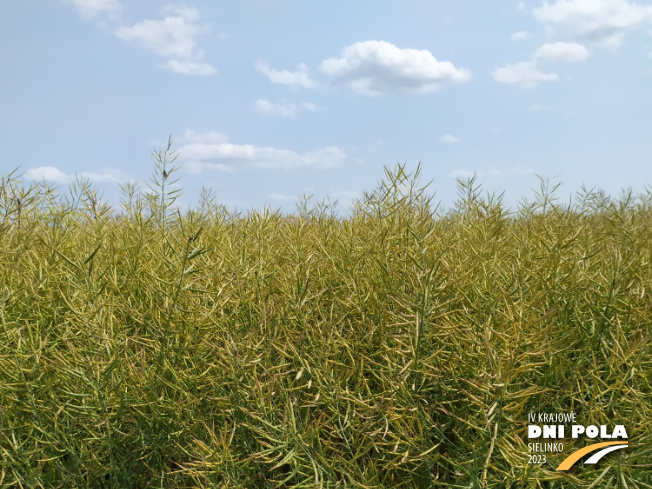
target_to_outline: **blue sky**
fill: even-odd
[[[413,169],[421,161],[424,181],[433,180],[431,189],[446,208],[456,199],[456,179],[474,174],[487,190],[505,191],[506,203],[512,205],[538,185],[537,174],[563,184],[562,196],[594,185],[616,196],[623,187],[642,192],[652,179],[652,3],[621,0],[482,1],[478,0],[359,0],[355,2],[321,2],[301,0],[243,0],[172,3],[150,0],[4,0],[0,5],[0,174],[20,166],[25,181],[46,179],[65,186],[80,174],[92,180],[110,201],[118,202],[120,181],[146,181],[152,172],[151,152],[164,146],[170,133],[182,164],[183,205],[193,205],[202,186],[212,187],[221,203],[240,209],[269,207],[292,211],[300,193],[339,201],[342,210],[365,190],[373,190],[385,167],[401,162]]]

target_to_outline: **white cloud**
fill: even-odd
[[[65,4],[69,4],[73,6],[84,20],[94,20],[106,14],[111,20],[117,20],[118,13],[122,10],[123,6],[118,0],[60,0]]]
[[[215,74],[218,71],[211,65],[204,62],[195,62],[186,60],[182,61],[173,59],[160,66],[175,73],[187,75],[197,75],[206,76]]]
[[[300,104],[300,108],[304,110],[313,111],[317,111],[324,110],[312,103],[308,102],[303,102]]]
[[[55,167],[40,167],[36,168],[31,168],[26,171],[24,175],[26,179],[37,180],[45,180],[55,182],[63,183],[69,181],[69,176]]]
[[[582,40],[593,42],[597,44],[609,47],[615,47],[621,44],[625,35],[629,31],[652,24],[652,6],[636,4],[627,0],[557,0],[552,4],[545,0],[542,6],[534,9],[534,14],[537,19],[545,24],[553,31],[558,30]]]
[[[320,110],[316,105],[309,102],[303,102],[300,104],[291,103],[286,101],[281,101],[277,103],[274,103],[264,99],[258,99],[253,105],[253,109],[261,114],[268,115],[286,117],[295,117],[299,110],[312,111]]]
[[[186,11],[182,14],[166,16],[163,20],[145,20],[130,27],[117,27],[116,35],[125,40],[139,44],[159,55],[167,57],[190,58],[196,54],[196,43],[195,38],[198,33],[198,29],[193,23],[196,18],[196,11]]]
[[[258,99],[253,105],[254,111],[267,115],[276,115],[284,117],[295,117],[297,110],[296,104],[283,102],[275,103],[262,99]]]
[[[206,168],[215,168],[225,170],[240,166],[267,169],[283,169],[287,170],[305,168],[326,169],[342,165],[347,155],[337,147],[331,146],[302,153],[268,146],[256,146],[248,144],[236,144],[228,143],[224,137],[218,133],[198,134],[190,131],[186,132],[188,143],[177,150],[182,160],[190,166],[191,171],[198,172]]]
[[[130,27],[121,26],[115,29],[116,36],[127,41],[142,46],[156,54],[170,59],[162,67],[176,73],[191,75],[211,75],[217,72],[209,63],[203,62],[204,54],[197,46],[196,38],[201,34],[207,31],[207,27],[201,27],[196,24],[200,16],[197,9],[189,7],[177,7],[169,6],[162,9],[165,16],[163,20],[153,20],[147,19]]]
[[[588,50],[583,46],[577,43],[557,42],[555,43],[548,43],[543,45],[536,50],[533,56],[534,60],[550,61],[554,62],[556,61],[571,62],[582,61],[589,57]]]
[[[173,5],[168,5],[161,10],[165,16],[163,20],[144,20],[130,27],[118,25],[114,30],[115,35],[119,38],[142,46],[158,55],[169,58],[161,67],[175,73],[187,75],[212,75],[217,72],[214,67],[203,61],[204,53],[197,46],[196,38],[203,33],[208,31],[208,27],[202,27],[197,25],[200,15],[198,10],[192,7]],[[123,8],[119,0],[60,0],[64,3],[72,4],[85,20],[94,20],[105,13],[114,25],[119,24],[118,12]],[[104,28],[109,26],[105,23],[100,23]]]
[[[200,16],[199,11],[195,8],[182,5],[168,4],[160,11],[164,14],[176,15],[185,19],[190,22],[195,22],[199,20]]]
[[[533,88],[543,82],[547,82],[558,81],[560,77],[555,73],[547,73],[542,70],[541,63],[552,62],[573,62],[585,60],[589,54],[586,48],[580,44],[574,43],[557,42],[544,44],[535,51],[532,57],[532,60],[513,64],[508,64],[502,67],[496,69],[491,73],[495,80],[501,83],[516,85],[525,88]]]
[[[183,133],[186,140],[193,143],[214,144],[226,143],[228,139],[226,135],[213,131],[208,132],[204,133],[196,133],[191,130],[187,130]]]
[[[211,170],[218,171],[226,173],[232,173],[235,171],[235,167],[233,165],[218,163],[213,162],[209,163],[197,160],[184,160],[184,170],[192,174],[200,174],[207,170]]]
[[[302,63],[298,64],[297,71],[292,72],[287,70],[278,70],[270,68],[268,63],[262,60],[258,60],[254,65],[258,70],[269,78],[272,83],[287,85],[292,88],[313,88],[316,84],[310,77],[306,65]]]
[[[448,83],[462,83],[468,81],[471,76],[469,70],[456,68],[450,61],[438,61],[428,50],[402,49],[386,41],[366,41],[356,43],[344,49],[340,58],[325,59],[320,66],[321,71],[331,77],[333,83],[345,85],[358,92],[369,95],[377,95],[389,93],[429,93]]]
[[[454,144],[460,141],[459,140],[459,139],[453,135],[447,134],[443,136],[442,135],[441,142],[442,142],[450,144]]]
[[[557,81],[560,77],[554,73],[544,73],[538,68],[534,62],[521,62],[514,64],[509,64],[503,67],[495,69],[492,74],[495,80],[501,83],[518,85],[523,88],[533,88],[542,82]]]
[[[511,35],[512,40],[523,40],[531,37],[530,33],[526,31],[519,31]]]
[[[94,183],[118,183],[130,179],[120,171],[110,170],[106,170],[100,173],[94,172],[81,172],[77,174],[68,174],[55,167],[45,166],[44,167],[30,168],[24,174],[25,178],[32,180],[44,180],[63,184],[71,182],[75,179],[76,175],[86,178]]]

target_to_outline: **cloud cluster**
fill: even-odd
[[[316,105],[309,102],[303,102],[299,104],[283,101],[276,103],[271,102],[265,99],[258,99],[253,105],[254,111],[265,115],[287,117],[295,117],[299,111],[316,111],[320,109]]]
[[[621,44],[626,33],[635,29],[652,25],[652,5],[641,5],[625,0],[556,0],[553,4],[545,0],[543,5],[532,10],[536,19],[548,26],[549,30],[553,32],[559,31],[585,42],[589,42],[608,47],[616,47]]]
[[[585,47],[577,43],[558,42],[554,43],[548,43],[543,45],[536,50],[533,56],[535,62],[547,61],[552,62],[573,62],[582,61],[588,58],[589,53]]]
[[[184,162],[188,170],[197,173],[210,168],[226,171],[230,171],[238,167],[244,167],[266,169],[281,169],[288,170],[305,168],[324,169],[341,166],[346,158],[346,154],[335,146],[331,146],[302,153],[268,146],[258,146],[247,144],[237,144],[229,143],[225,135],[217,133],[198,134],[187,130],[185,135],[187,143],[178,149],[180,157]]]
[[[345,48],[340,57],[323,60],[318,69],[328,77],[333,85],[343,85],[359,93],[371,96],[396,93],[429,93],[435,91],[443,85],[453,83],[464,83],[471,78],[470,70],[455,67],[450,61],[438,61],[428,50],[402,49],[389,42],[372,40],[355,43]],[[255,64],[256,69],[268,77],[272,83],[283,84],[292,88],[317,88],[318,84],[310,76],[307,66],[301,62],[295,71],[272,69],[266,61],[258,60]]]
[[[555,81],[559,80],[559,76],[555,73],[544,73],[533,61],[528,61],[512,64],[508,64],[504,66],[496,69],[491,73],[495,80],[501,83],[517,85],[523,88],[533,88],[543,82]]]
[[[163,8],[162,13],[165,18],[158,20],[146,19],[130,27],[122,25],[119,14],[123,7],[119,0],[60,0],[64,3],[72,5],[84,20],[99,20],[102,26],[107,18],[110,22],[110,26],[117,37],[126,41],[143,47],[154,53],[168,59],[161,67],[175,73],[187,75],[212,75],[216,73],[216,69],[204,61],[204,53],[197,45],[197,38],[209,29],[205,26],[200,26],[198,22],[200,17],[199,11],[191,7],[169,5]]]
[[[296,71],[280,70],[272,69],[266,61],[259,60],[255,62],[255,67],[262,73],[267,76],[272,83],[282,84],[294,89],[299,88],[315,88],[315,82],[309,77],[307,67],[302,63],[299,64]]]
[[[451,62],[437,60],[428,50],[402,49],[388,42],[371,40],[353,44],[344,49],[340,57],[323,60],[319,69],[328,76],[335,85],[345,85],[357,92],[369,95],[378,95],[392,93],[430,93],[449,83],[463,83],[469,80],[471,76],[469,70],[456,68]]]
[[[447,134],[443,136],[442,135],[441,142],[449,144],[454,144],[459,142],[459,138],[449,134]]]
[[[142,46],[158,55],[169,58],[162,67],[176,73],[190,75],[211,75],[217,72],[215,68],[203,61],[204,55],[203,51],[198,49],[196,40],[197,36],[205,32],[207,28],[198,26],[199,12],[194,8],[169,6],[163,9],[165,16],[162,20],[153,20],[147,19],[130,27],[117,27],[115,33],[119,38]]]
[[[70,4],[77,10],[82,19],[89,21],[94,20],[98,20],[105,16],[113,21],[117,21],[119,12],[124,8],[118,0],[60,0],[65,4]]]
[[[51,182],[64,184],[72,182],[78,176],[85,178],[94,183],[119,183],[128,180],[128,177],[119,171],[111,170],[106,170],[100,173],[94,172],[83,172],[76,174],[72,174],[66,173],[55,167],[47,166],[41,166],[43,167],[31,168],[25,172],[24,177],[31,180],[45,180]]]
[[[531,34],[527,31],[518,31],[511,35],[512,40],[522,40],[527,39],[531,37]]]
[[[513,64],[508,64],[493,71],[492,75],[495,80],[501,83],[516,85],[525,88],[533,88],[543,82],[550,82],[559,80],[559,76],[555,73],[547,73],[543,71],[543,67],[546,63],[563,62],[575,62],[584,60],[590,55],[584,46],[576,43],[557,42],[544,44],[535,51],[530,61],[521,62]]]

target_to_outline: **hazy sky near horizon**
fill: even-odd
[[[301,193],[338,200],[343,211],[351,200],[374,188],[385,167],[403,163],[413,170],[421,161],[423,178],[446,208],[456,199],[456,179],[474,174],[487,190],[506,191],[506,202],[512,205],[538,185],[537,174],[563,184],[566,194],[596,186],[616,196],[623,187],[643,191],[652,181],[652,2],[628,0],[554,0],[485,2],[477,0],[359,0],[355,2],[322,2],[294,0],[250,0],[173,2],[146,0],[4,0],[0,5],[0,175],[20,166],[24,181],[46,179],[66,186],[76,175],[84,175],[99,187],[107,200],[118,201],[120,181],[146,181],[152,172],[151,152],[164,146],[171,133],[182,167],[183,204],[195,204],[200,187],[212,187],[221,203],[241,209],[269,207],[292,211]]]

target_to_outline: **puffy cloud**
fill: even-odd
[[[221,133],[214,131],[203,133],[196,133],[191,130],[185,130],[184,135],[185,139],[189,142],[195,143],[214,144],[226,143],[228,139],[227,136]]]
[[[177,4],[168,4],[160,11],[164,14],[176,15],[185,19],[189,22],[194,22],[198,21],[200,17],[200,13],[195,7],[191,7]]]
[[[211,75],[217,72],[214,67],[202,61],[204,57],[203,51],[197,48],[196,37],[207,30],[195,24],[199,19],[199,13],[196,9],[188,7],[174,7],[168,6],[162,10],[166,15],[163,20],[153,20],[147,19],[130,27],[121,26],[115,29],[116,36],[129,42],[140,45],[160,56],[170,58],[162,67],[176,73],[188,75]]]
[[[302,153],[268,146],[256,146],[248,144],[237,144],[229,143],[224,136],[218,133],[209,133],[205,135],[187,132],[188,143],[178,149],[181,159],[188,164],[191,171],[199,172],[207,168],[213,168],[223,170],[229,170],[239,166],[268,169],[283,169],[287,170],[305,168],[326,169],[342,165],[346,158],[346,154],[335,146],[331,146]]]
[[[123,8],[122,4],[117,0],[60,0],[65,4],[69,4],[73,6],[84,20],[94,20],[103,16],[106,15],[113,20],[117,20],[117,15]]]
[[[310,102],[303,102],[300,104],[300,108],[304,110],[311,111],[315,111],[324,110],[322,109],[316,105]]]
[[[187,9],[175,15],[168,15],[162,20],[151,20],[147,19],[130,27],[117,27],[116,35],[125,40],[139,44],[159,55],[167,57],[190,58],[196,54],[196,43],[195,38],[198,33],[198,28],[193,24],[197,17],[197,11]]]
[[[37,180],[44,180],[53,182],[64,183],[69,180],[69,176],[57,168],[55,167],[49,167],[45,167],[31,168],[26,171],[24,175],[26,179]]]
[[[560,77],[554,73],[545,73],[540,70],[534,62],[521,62],[514,64],[509,64],[503,67],[495,69],[492,74],[495,80],[501,83],[518,85],[523,88],[535,88],[540,82],[557,81]]]
[[[491,73],[495,80],[501,83],[517,85],[523,88],[533,88],[543,82],[551,82],[559,80],[559,76],[555,73],[545,73],[540,64],[548,62],[573,62],[585,60],[589,54],[585,47],[576,43],[557,42],[544,44],[535,51],[532,57],[532,60],[513,64],[508,64],[502,67],[496,69]]]
[[[625,34],[631,30],[652,24],[652,6],[633,3],[628,0],[556,0],[553,4],[545,0],[542,6],[534,9],[534,14],[537,19],[547,25],[553,30],[558,30],[571,35],[579,39],[610,47],[615,47],[622,43]]]
[[[589,54],[587,49],[583,46],[576,43],[559,42],[555,43],[548,43],[543,45],[535,51],[533,58],[535,60],[550,61],[554,62],[558,61],[569,62],[583,61],[587,58]]]
[[[267,76],[272,83],[287,85],[292,88],[313,88],[316,84],[309,76],[307,67],[302,63],[298,64],[297,71],[292,72],[287,70],[278,70],[270,68],[268,63],[262,60],[257,60],[254,66],[262,73]]]
[[[442,142],[450,144],[454,144],[460,141],[459,140],[459,139],[453,135],[447,134],[443,136],[442,135],[441,142]]]
[[[117,183],[128,180],[127,176],[118,171],[112,170],[106,170],[100,173],[94,172],[81,172],[77,174],[68,174],[55,167],[47,166],[31,168],[25,172],[24,177],[31,180],[44,180],[64,184],[73,181],[78,175],[89,180],[94,183]]]
[[[218,71],[213,66],[205,62],[181,61],[173,59],[162,65],[162,67],[175,73],[187,75],[200,75],[205,76],[214,74]]]
[[[265,115],[288,117],[295,117],[299,110],[313,111],[320,110],[317,106],[308,102],[303,102],[300,104],[290,103],[285,101],[281,101],[277,103],[274,103],[264,99],[259,99],[252,105],[255,111]]]
[[[176,73],[187,75],[212,75],[216,73],[216,69],[209,64],[202,61],[205,54],[197,47],[196,38],[208,29],[197,25],[200,15],[198,10],[192,7],[169,5],[163,8],[162,12],[165,16],[163,20],[153,20],[147,19],[130,27],[119,25],[118,12],[123,8],[119,0],[60,0],[64,3],[72,4],[84,19],[92,20],[105,15],[112,21],[113,26],[118,25],[113,30],[117,37],[132,43],[140,45],[153,52],[170,59],[160,67]],[[99,23],[106,28],[110,25],[104,22]]]
[[[297,109],[296,104],[283,102],[275,103],[263,99],[259,99],[254,103],[253,107],[255,111],[266,115],[278,115],[284,117],[295,117]]]
[[[402,49],[388,42],[382,41],[367,41],[356,43],[344,49],[340,58],[327,59],[321,63],[320,70],[331,78],[333,83],[345,85],[358,92],[369,95],[377,95],[389,93],[426,93],[435,91],[444,84],[467,82],[471,76],[469,70],[456,68],[451,62],[437,60],[428,50]]]
[[[512,40],[523,40],[528,38],[532,36],[531,35],[530,33],[526,31],[519,31],[511,35]]]

